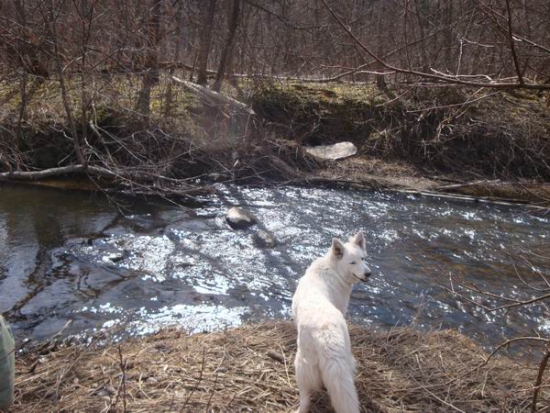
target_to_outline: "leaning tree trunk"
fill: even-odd
[[[212,89],[215,91],[219,92],[223,83],[223,79],[226,69],[230,66],[231,62],[232,53],[236,35],[240,14],[241,4],[241,0],[233,0],[232,11],[230,18],[228,36],[222,53],[218,70],[216,75],[216,79]]]

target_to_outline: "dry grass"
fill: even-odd
[[[357,88],[357,93],[352,94],[344,88],[335,88],[331,85],[313,86],[275,84],[258,88],[252,96],[255,109],[280,135],[287,136],[303,144],[316,145],[348,140],[354,142],[362,155],[370,155],[385,161],[401,160],[429,174],[455,174],[466,178],[511,179],[519,178],[545,180],[550,180],[549,155],[549,126],[550,112],[542,97],[532,93],[484,92],[452,87],[432,87],[414,88],[396,87],[394,99],[372,89]]]
[[[274,322],[229,330],[223,333],[200,334],[189,336],[180,331],[166,330],[158,334],[104,347],[93,345],[61,348],[42,356],[31,354],[17,360],[16,399],[12,412],[183,412],[287,412],[296,404],[297,396],[292,363],[295,350],[295,329],[290,323]],[[494,358],[486,365],[481,366],[487,356],[484,351],[456,332],[444,331],[425,334],[408,328],[378,333],[361,327],[352,327],[350,331],[358,367],[357,383],[364,412],[514,412],[529,411],[535,370],[524,368],[503,357]],[[322,394],[315,399],[313,413],[330,412],[327,396]],[[548,376],[539,401],[540,411],[550,411]]]

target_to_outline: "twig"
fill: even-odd
[[[473,304],[474,304],[488,312],[493,312],[504,309],[508,309],[528,305],[545,300],[550,298],[550,293],[541,295],[525,300],[520,300],[482,290],[475,285],[469,285],[459,281],[455,280],[453,281],[468,291],[471,291],[492,298],[509,302],[511,304],[500,305],[502,306],[491,307],[484,305],[466,297],[452,287],[452,289],[445,288],[448,291]]]
[[[499,351],[503,348],[508,346],[513,343],[520,341],[535,341],[539,342],[550,343],[550,339],[548,339],[541,337],[536,337],[532,336],[534,337],[518,337],[507,340],[495,348],[492,353],[489,354],[484,363],[481,364],[478,368],[483,366],[487,364],[490,359]]]
[[[33,351],[38,353],[42,352],[47,348],[54,343],[56,339],[58,339],[68,327],[72,324],[73,320],[68,320],[61,329],[57,332],[50,338],[42,344],[38,348],[33,350]]]
[[[531,406],[531,413],[535,413],[537,409],[537,403],[543,377],[549,361],[550,357],[550,340],[548,340],[545,354],[541,360],[538,371],[537,378],[535,383],[532,401]]]
[[[445,109],[455,107],[463,107],[477,102],[490,97],[500,94],[502,92],[498,91],[500,92],[495,92],[483,95],[483,96],[471,100],[467,100],[461,103],[451,104],[447,105],[435,106],[424,108],[416,110],[407,111],[407,113],[414,113],[425,112],[430,110],[434,110]]]
[[[221,360],[219,364],[215,370],[215,378],[209,398],[206,406],[205,413],[208,413],[208,410],[212,399],[216,390],[216,386],[218,382],[219,374],[219,369],[222,365],[225,359],[226,354],[224,352]]]
[[[205,362],[206,348],[203,348],[202,358],[201,363],[201,368],[199,377],[195,387],[192,389],[189,395],[185,401],[181,409],[180,408],[180,413],[182,413],[187,405],[188,405],[194,393],[198,388],[202,381],[205,368]]]
[[[433,188],[433,190],[438,191],[443,190],[443,191],[451,189],[459,189],[467,187],[476,186],[484,184],[485,185],[502,183],[502,181],[498,180],[478,180],[480,181],[475,181],[471,182],[456,184],[446,185]]]
[[[121,380],[123,399],[122,397],[123,405],[123,413],[126,413],[127,409],[126,398],[126,364],[123,358],[121,347],[120,343],[118,346],[119,361],[119,365],[121,370],[122,375]]]

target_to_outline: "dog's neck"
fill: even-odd
[[[346,314],[349,303],[353,285],[345,281],[345,279],[342,275],[338,273],[338,266],[336,265],[328,259],[329,266],[331,271],[325,276],[327,277],[326,282],[331,284],[334,288],[328,290],[329,295],[329,299],[333,305],[341,311],[344,316]]]

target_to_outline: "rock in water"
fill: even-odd
[[[274,249],[277,244],[275,237],[267,232],[262,230],[258,230],[258,232],[254,234],[253,233],[252,239],[255,245],[259,248],[263,248]]]
[[[347,142],[340,142],[333,145],[324,145],[312,147],[305,147],[306,152],[315,157],[319,159],[326,160],[335,160],[344,158],[355,155],[357,152],[357,147],[353,143],[345,141]]]
[[[232,207],[227,213],[226,220],[230,226],[234,229],[244,229],[250,227],[256,223],[256,218],[249,212],[237,207]]]

